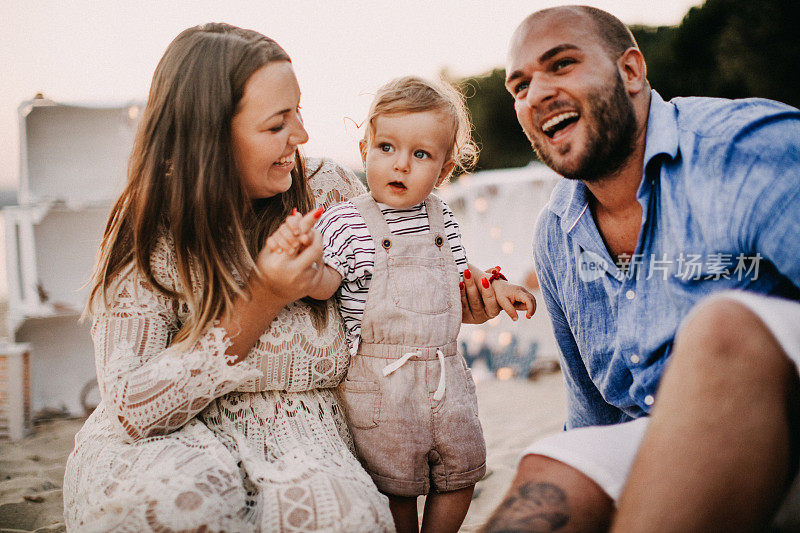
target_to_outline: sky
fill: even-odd
[[[565,3],[556,1],[381,1],[226,1],[77,1],[1,0],[0,11],[0,189],[16,188],[19,171],[19,141],[17,114],[19,104],[39,93],[56,102],[87,102],[120,103],[145,99],[154,68],[169,43],[182,29],[205,22],[222,21],[257,30],[275,39],[291,56],[303,94],[301,104],[310,139],[305,149],[306,155],[330,157],[356,168],[359,164],[356,123],[362,122],[376,88],[389,79],[408,74],[435,77],[445,68],[453,76],[477,75],[503,65],[508,41],[517,24],[532,11]],[[611,12],[628,24],[677,25],[690,7],[703,3],[698,0],[672,0],[664,3],[645,0],[601,0],[584,2]]]

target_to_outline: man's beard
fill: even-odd
[[[581,114],[581,120],[586,120],[587,130],[587,145],[583,156],[574,169],[570,169],[559,163],[553,155],[553,149],[545,149],[533,135],[527,135],[536,153],[545,164],[568,179],[578,179],[591,182],[600,180],[618,170],[633,151],[636,131],[636,119],[632,102],[628,96],[619,73],[616,74],[613,90],[598,90],[588,96],[587,112]],[[573,143],[569,150],[578,149]]]

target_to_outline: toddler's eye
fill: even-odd
[[[387,143],[380,143],[378,147],[380,151],[387,153],[391,153],[393,150],[393,146]]]
[[[416,150],[413,155],[417,158],[420,159],[425,159],[430,157],[430,154],[425,151],[421,150]]]

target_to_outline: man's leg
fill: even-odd
[[[577,470],[556,460],[541,455],[526,455],[519,463],[517,474],[506,496],[482,530],[486,533],[515,531],[524,532],[546,532],[557,531],[561,533],[607,531],[612,517],[613,502],[598,485]]]
[[[762,321],[745,306],[732,300],[716,299],[701,305],[679,333],[668,367],[662,379],[650,424],[620,500],[614,531],[677,531],[756,531],[764,528],[777,508],[791,480],[792,471],[790,419],[794,417],[798,387],[795,367]]]

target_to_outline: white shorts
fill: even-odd
[[[597,483],[614,501],[618,500],[643,437],[650,421],[646,417],[618,425],[585,427],[566,431],[545,437],[529,446],[521,455],[535,454],[546,456],[567,464],[580,471]],[[727,291],[714,294],[711,299],[726,298],[733,299],[744,305],[761,319],[796,366],[800,370],[800,303],[741,291]],[[800,530],[800,475],[798,475],[773,522],[775,526],[790,530]]]

